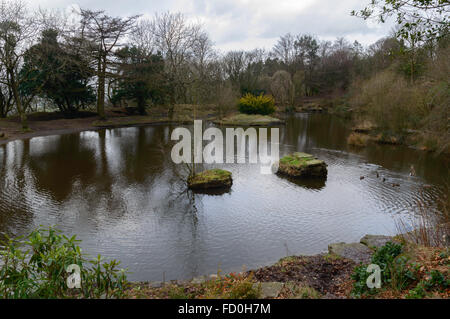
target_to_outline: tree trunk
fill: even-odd
[[[170,102],[168,114],[169,119],[172,120],[173,118],[174,113],[175,97],[172,95],[170,99]]]
[[[137,103],[138,111],[140,115],[146,115],[145,105],[146,103],[145,104],[145,99],[141,97],[139,97],[137,101]]]
[[[22,127],[23,130],[27,130],[29,129],[27,121],[27,117],[24,109],[22,105],[22,103],[18,90],[18,85],[16,82],[14,72],[10,72],[10,78],[11,82],[12,90],[16,104],[17,110],[20,116]]]
[[[105,89],[106,63],[102,57],[99,58],[98,67],[98,79],[97,100],[97,110],[98,114],[102,120],[105,119],[104,103],[105,95]]]
[[[174,82],[175,82],[173,78],[172,77],[169,81],[169,82],[171,86],[170,92],[171,91],[170,99],[169,103],[170,103],[168,112],[168,116],[171,121],[173,119],[175,103],[176,103],[176,87]]]
[[[6,118],[7,106],[6,98],[0,90],[0,118]]]

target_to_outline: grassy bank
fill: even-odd
[[[284,124],[284,121],[275,117],[259,115],[252,115],[240,114],[237,110],[229,110],[222,119],[223,111],[218,108],[214,105],[200,105],[181,104],[175,106],[174,113],[171,119],[168,115],[168,109],[164,106],[156,106],[149,109],[146,115],[138,115],[125,108],[108,108],[105,110],[106,114],[106,120],[101,119],[95,112],[81,112],[69,115],[65,115],[59,112],[41,112],[28,114],[29,129],[24,131],[20,122],[20,118],[16,116],[0,119],[0,145],[18,139],[24,139],[33,137],[68,133],[105,128],[112,128],[158,124],[192,124],[194,120],[208,120],[220,125],[247,126],[267,126]],[[278,113],[277,117],[282,116]]]
[[[293,256],[284,258],[272,265],[252,270],[222,275],[220,271],[214,275],[199,277],[186,281],[156,282],[126,282],[127,270],[119,269],[119,262],[114,260],[106,262],[100,257],[91,259],[82,253],[75,236],[69,238],[52,227],[37,229],[25,238],[7,239],[2,245],[0,251],[0,298],[90,298],[163,299],[292,299],[379,298],[450,298],[450,251],[448,247],[429,247],[412,243],[405,235],[394,238],[383,236],[364,236],[359,243],[346,244],[342,243],[330,245],[329,253],[312,256]],[[369,289],[366,283],[370,273],[366,272],[369,262],[380,266],[382,284],[380,288]],[[81,279],[79,287],[69,287],[68,283],[73,275],[73,265],[78,266]],[[364,264],[358,260],[365,260]]]
[[[241,114],[238,114],[214,121],[215,124],[227,126],[266,126],[279,125],[284,124],[284,121],[274,117],[265,115],[253,115]]]
[[[176,105],[173,117],[169,119],[167,108],[162,106],[156,107],[149,109],[146,115],[138,115],[132,114],[124,108],[106,108],[106,120],[101,120],[97,114],[92,112],[83,112],[65,116],[58,112],[47,113],[43,112],[39,113],[33,113],[28,115],[29,129],[24,131],[19,120],[18,116],[0,119],[0,145],[13,140],[30,138],[40,136],[69,133],[102,128],[110,128],[168,123],[181,124],[191,124],[194,119],[213,120],[218,116],[218,112],[215,106],[209,105],[198,106],[192,105]]]
[[[166,283],[130,283],[125,292],[125,298],[136,299],[362,299],[405,299],[450,298],[450,257],[448,248],[437,248],[414,245],[410,243],[396,244],[389,243],[373,251],[372,262],[379,264],[382,270],[382,288],[369,289],[366,284],[367,278],[371,273],[366,272],[368,265],[364,264],[359,265],[353,261],[334,254],[324,254],[313,256],[294,256],[283,258],[275,264],[254,270],[240,273],[232,273],[223,276],[219,273],[208,277],[200,277],[190,281],[174,281]]]

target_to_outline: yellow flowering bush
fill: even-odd
[[[274,113],[276,109],[275,104],[273,97],[266,95],[262,94],[258,96],[249,93],[242,97],[239,101],[239,112],[247,114],[255,114],[268,115]]]

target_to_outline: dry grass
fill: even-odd
[[[361,121],[357,124],[354,126],[353,131],[357,133],[368,133],[376,129],[376,126],[370,121],[366,119]]]
[[[449,192],[450,188],[448,184],[444,190],[443,198],[438,202],[438,212],[427,207],[421,202],[418,203],[418,211],[417,216],[408,222],[404,220],[397,221],[397,231],[402,234],[404,240],[426,247],[449,247],[450,225],[450,203]],[[410,230],[412,226],[412,232]]]
[[[368,144],[369,138],[369,136],[363,134],[357,133],[352,133],[347,139],[347,143],[352,146],[360,147],[364,147]]]
[[[367,81],[359,85],[359,89],[357,94],[353,96],[351,103],[382,131],[401,133],[409,129],[414,129],[418,127],[421,120],[429,114],[430,110],[427,106],[423,90],[417,87],[412,87],[408,85],[407,81],[400,76],[389,70],[387,70],[377,74]]]
[[[261,288],[256,283],[252,275],[231,273],[223,276],[219,272],[216,278],[212,278],[201,284],[196,284],[192,282],[180,282],[166,283],[158,288],[152,288],[149,284],[143,283],[132,283],[125,292],[125,298],[130,299],[256,299],[260,298],[261,292]]]
[[[419,131],[413,140],[422,149],[450,154],[450,132],[449,128],[450,116],[450,70],[450,48],[439,50],[436,55],[428,60],[425,73],[413,84],[394,71],[395,64],[389,69],[379,72],[366,81],[356,81],[352,84],[350,104],[355,110],[358,117],[362,119],[371,121],[384,136],[397,136],[402,140],[408,135],[408,131]]]
[[[421,142],[422,146],[430,150],[450,154],[450,78],[450,48],[446,48],[438,51],[436,58],[429,61],[427,68],[428,71],[426,75],[427,81],[422,84],[427,90],[427,101],[430,105],[431,111],[425,121],[424,130],[421,135]]]

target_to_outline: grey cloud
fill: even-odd
[[[164,0],[120,0],[33,0],[31,4],[49,8],[65,8],[72,4],[94,9],[103,9],[113,15],[119,15],[144,14],[151,17],[155,12],[173,11],[183,13],[190,18],[198,18],[202,20],[216,45],[223,49],[236,49],[248,47],[249,43],[262,43],[266,48],[270,48],[274,43],[274,39],[288,32],[295,34],[300,33],[310,33],[322,38],[333,38],[342,36],[368,44],[368,39],[374,39],[379,38],[387,34],[389,26],[378,28],[369,27],[365,21],[350,16],[350,11],[365,6],[363,5],[371,0],[306,0],[309,5],[304,8],[298,9],[299,2],[292,2],[292,0],[276,0],[263,2],[254,0]]]

